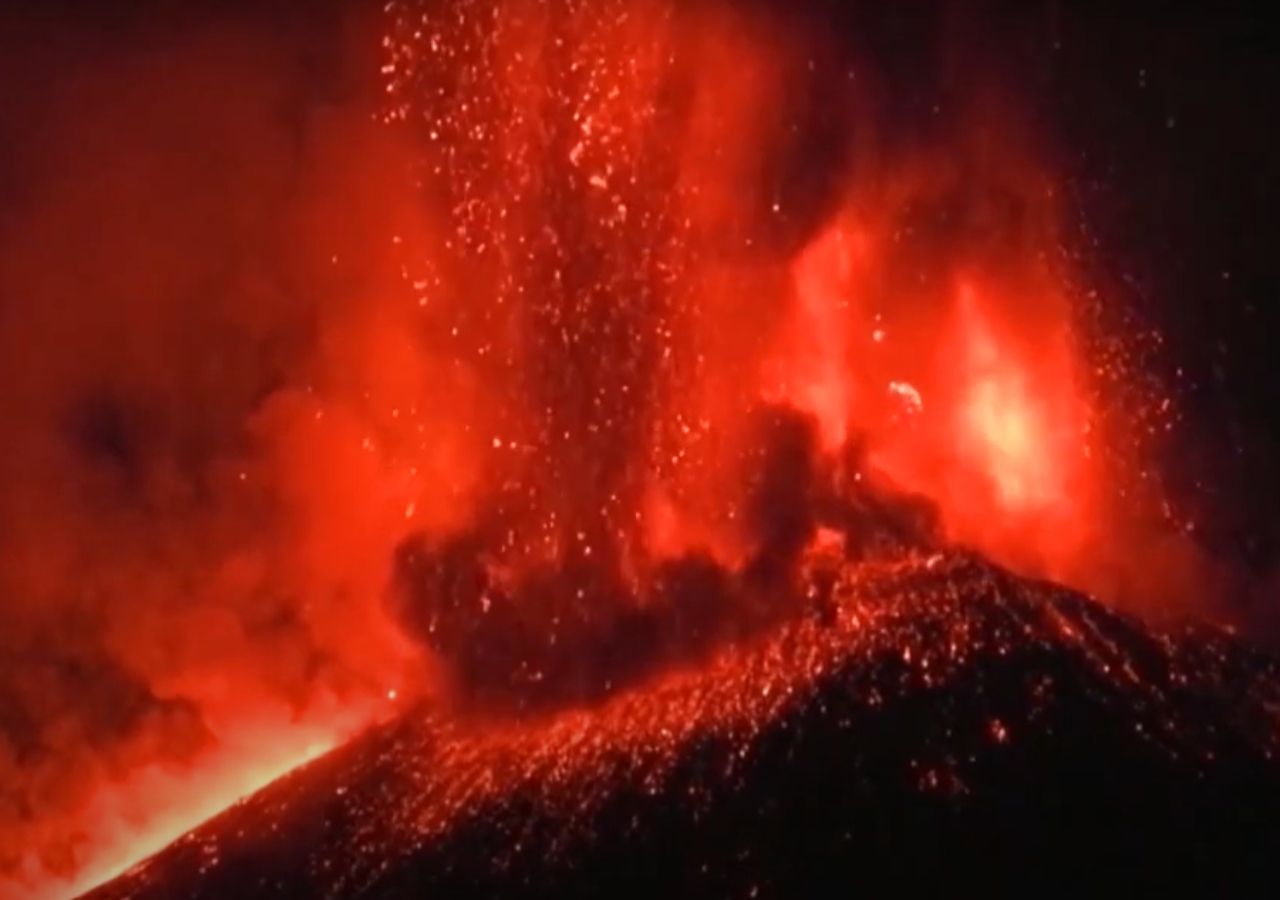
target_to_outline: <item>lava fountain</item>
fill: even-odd
[[[450,426],[473,434],[478,471],[465,527],[408,536],[401,550],[399,615],[439,654],[469,658],[462,670],[532,686],[569,679],[588,695],[617,682],[607,669],[662,651],[634,644],[685,642],[664,629],[731,630],[788,604],[796,562],[844,499],[863,493],[927,495],[937,506],[941,533],[1037,574],[1066,575],[1086,556],[1102,473],[1093,461],[1089,388],[1073,336],[1070,270],[1059,243],[1053,182],[1018,141],[977,116],[961,120],[945,151],[878,141],[870,104],[836,54],[802,26],[761,12],[640,2],[592,3],[456,3],[449,11],[392,3],[385,47],[389,126],[409,130],[424,147],[416,175],[432,238],[402,243],[406,277],[417,293],[417,329],[447,342],[449,359],[486,398],[487,434],[465,420]]]

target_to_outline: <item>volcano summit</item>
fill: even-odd
[[[1213,628],[1155,632],[1069,591],[1017,578],[969,555],[939,553],[890,563],[840,564],[834,559],[809,561],[832,574],[830,601],[688,668],[665,672],[595,704],[501,721],[415,709],[245,800],[89,898],[97,899],[485,896],[826,896],[870,884],[1061,888],[1067,886],[1171,883],[1206,890],[1265,877],[1280,842],[1278,740],[1280,669],[1277,662]]]

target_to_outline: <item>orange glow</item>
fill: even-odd
[[[100,789],[83,815],[85,820],[96,822],[107,838],[98,845],[94,864],[81,870],[72,881],[51,883],[35,889],[75,896],[111,879],[155,853],[196,826],[278,778],[329,751],[358,730],[355,726],[376,720],[373,711],[347,706],[315,711],[307,720],[267,722],[260,726],[248,721],[237,721],[235,732],[219,736],[219,750],[201,760],[198,776],[160,766],[149,766],[133,771],[124,782]]]
[[[999,504],[1009,513],[1038,512],[1069,502],[1066,481],[1070,473],[1070,459],[1064,457],[1063,437],[1069,442],[1082,432],[1071,433],[1071,421],[1050,421],[1052,413],[1043,400],[1055,386],[1050,384],[1028,384],[1029,368],[1002,351],[982,319],[971,291],[965,291],[961,298],[961,337],[967,361],[962,368],[965,386],[958,426],[964,443],[980,470],[995,484]]]
[[[904,270],[895,255],[905,255],[914,266],[927,247],[878,256],[868,248],[893,244],[887,235],[837,222],[819,235],[793,264],[794,308],[788,321],[793,329],[768,369],[787,388],[773,394],[816,417],[828,452],[836,450],[852,435],[866,446],[871,463],[900,486],[935,500],[950,538],[977,547],[1017,569],[1044,576],[1078,576],[1090,552],[1086,539],[1097,531],[1096,490],[1106,475],[1090,456],[1090,394],[1072,336],[1067,282],[1037,263],[1041,255],[1034,242],[1024,256],[1008,256],[986,264],[980,278],[971,274],[976,257],[965,256],[964,244],[932,247],[929,281],[922,288],[918,271]],[[954,187],[943,170],[889,176],[912,187],[900,203],[944,202]],[[892,207],[865,217],[885,230],[896,227],[903,210]],[[861,249],[855,258],[846,250],[851,244]],[[1040,240],[1033,231],[1023,241]]]

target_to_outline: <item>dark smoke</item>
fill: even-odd
[[[804,554],[822,527],[838,538],[838,558],[866,558],[928,548],[939,541],[932,507],[924,500],[901,495],[862,469],[855,455],[839,461],[821,457],[813,419],[786,407],[764,406],[753,415],[751,447],[742,475],[742,503],[750,551],[738,565],[730,565],[703,549],[659,561],[640,578],[628,578],[618,558],[606,554],[573,556],[529,570],[504,568],[497,538],[504,530],[474,531],[435,543],[419,535],[404,541],[397,554],[394,608],[405,627],[446,663],[456,697],[472,707],[520,712],[598,701],[664,669],[698,662],[726,644],[750,639],[787,616],[826,614],[831,586],[803,571]]]

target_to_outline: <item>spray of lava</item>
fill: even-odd
[[[997,105],[966,110],[926,140],[882,133],[874,96],[840,48],[788,17],[753,8],[650,0],[394,0],[386,6],[384,114],[376,127],[335,114],[282,195],[305,198],[261,243],[295,261],[269,286],[251,266],[201,318],[147,298],[179,296],[219,274],[189,271],[182,246],[122,243],[55,277],[94,279],[100,292],[145,298],[126,312],[129,341],[103,344],[32,379],[10,378],[26,408],[63,416],[47,430],[22,430],[5,457],[6,521],[28,523],[4,558],[5,588],[32,603],[7,609],[6,639],[27,652],[85,609],[86,632],[15,676],[31,719],[55,697],[65,713],[25,744],[0,742],[0,846],[0,870],[19,887],[118,867],[242,792],[259,774],[303,757],[388,712],[388,701],[425,692],[502,711],[598,701],[670,667],[696,662],[787,617],[815,598],[804,560],[833,541],[864,560],[959,541],[1021,570],[1103,590],[1116,579],[1098,569],[1099,549],[1127,539],[1107,528],[1123,472],[1111,464],[1117,437],[1096,403],[1099,369],[1077,327],[1083,295],[1062,240],[1055,182]],[[100,728],[77,702],[75,668],[89,658],[116,674],[125,713]],[[169,339],[192,331],[223,336],[234,377],[195,365]],[[127,172],[194,182],[193,172],[110,146]],[[196,803],[166,785],[174,773],[224,772]],[[188,89],[246,64],[218,43],[218,65],[174,75]],[[249,109],[208,110],[210,122],[264,122],[271,95]],[[211,195],[206,201],[232,234],[257,218]],[[68,336],[54,315],[20,330],[58,347]],[[153,235],[173,233],[171,204],[157,204]],[[87,192],[105,209],[122,188],[111,180]],[[88,484],[89,506],[54,484]],[[245,128],[249,156],[271,134]],[[249,70],[246,97],[273,80]],[[49,433],[73,445],[47,458]],[[42,260],[20,241],[14,259]]]
[[[463,527],[422,528],[402,542],[397,589],[399,616],[467,686],[553,694],[570,683],[577,698],[609,691],[633,669],[776,615],[794,589],[794,566],[823,528],[872,545],[876,527],[847,527],[859,497],[928,496],[938,521],[905,529],[910,545],[950,538],[1035,574],[1089,582],[1088,564],[1104,535],[1106,468],[1090,398],[1094,390],[1073,325],[1073,274],[1061,246],[1054,183],[1016,132],[985,108],[959,115],[944,148],[878,138],[872,107],[844,62],[801,26],[754,11],[653,2],[460,2],[445,12],[424,4],[391,3],[385,43],[389,125],[412,134],[422,148],[417,174],[429,236],[403,243],[406,277],[417,292],[416,331],[446,344],[449,362],[478,388],[492,417],[482,428],[464,408],[449,428],[471,435],[474,470]]]

